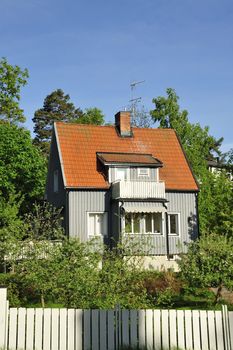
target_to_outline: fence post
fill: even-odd
[[[222,305],[222,312],[223,324],[224,342],[225,346],[225,350],[231,350],[230,339],[230,335],[229,318],[228,309],[226,305]]]
[[[2,349],[6,349],[7,345],[7,336],[8,318],[8,312],[9,304],[7,300],[7,288],[0,288],[0,348]]]

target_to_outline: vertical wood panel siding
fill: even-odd
[[[110,215],[110,193],[106,191],[82,190],[78,191],[69,191],[69,233],[70,237],[79,237],[82,241],[86,241],[88,238],[87,215],[88,212],[103,212],[107,211]],[[108,222],[110,217],[108,214]]]
[[[53,137],[51,145],[51,151],[50,151],[53,156],[51,158],[50,156],[48,173],[46,187],[46,192],[47,200],[55,206],[60,207],[65,205],[65,191],[64,186],[61,169],[60,163],[57,146],[55,142],[55,138],[53,134]],[[54,193],[54,171],[58,169],[58,192]]]
[[[177,193],[167,192],[166,197],[169,202],[167,204],[168,212],[180,213],[180,237],[173,236],[169,236],[169,248],[170,254],[176,254],[181,252],[181,248],[185,252],[187,251],[187,247],[186,243],[190,243],[191,241],[196,239],[198,234],[197,220],[197,216],[196,199],[194,193]]]

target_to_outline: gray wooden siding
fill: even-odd
[[[108,212],[108,226],[109,238],[111,237],[116,241],[119,237],[121,230],[120,210],[118,201],[111,202],[111,191],[83,190],[75,191],[73,190],[69,192],[69,233],[70,237],[79,237],[82,241],[86,241],[88,238],[88,223],[87,225],[88,212]],[[197,236],[196,197],[194,193],[166,193],[168,213],[180,213],[180,236],[169,236],[169,254],[177,254],[187,249],[187,243],[196,238]],[[152,255],[160,255],[167,254],[167,247],[166,216],[164,213],[163,231],[163,235],[148,235],[148,244],[152,247],[151,252]],[[129,207],[132,206],[157,206],[161,207],[163,203],[143,202],[125,202],[124,205]],[[145,235],[130,235],[130,239],[139,242],[145,243]]]
[[[195,193],[177,193],[167,192],[166,197],[169,201],[167,204],[168,212],[180,213],[180,237],[169,236],[169,252],[172,254],[179,253],[181,249],[186,253],[187,249],[187,244],[196,239],[198,235],[197,217],[196,198]],[[179,246],[181,243],[181,248]]]
[[[88,238],[88,212],[108,212],[108,227],[110,222],[110,194],[108,191],[86,190],[71,190],[68,195],[69,209],[69,237],[79,237],[81,241],[86,241]],[[108,229],[109,232],[109,226]]]
[[[61,169],[57,146],[54,134],[53,134],[50,151],[50,155],[51,155],[49,160],[48,173],[46,187],[46,199],[55,206],[61,208],[59,207],[65,206],[65,198],[66,196],[64,186]],[[55,193],[54,190],[53,178],[55,169],[56,170],[58,170],[58,192]]]
[[[130,167],[130,178],[129,180],[133,181],[137,180],[138,181],[157,181],[157,169],[155,168],[150,168],[149,171],[149,177],[145,176],[138,176],[138,172],[137,167]],[[111,182],[115,181],[115,167],[111,167],[109,168],[110,174]]]

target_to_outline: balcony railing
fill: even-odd
[[[128,181],[118,180],[120,181],[113,182],[112,185],[112,195],[113,199],[124,198],[130,198],[128,199],[135,198],[143,199],[148,198],[165,198],[165,183],[163,182],[141,181]]]

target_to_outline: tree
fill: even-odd
[[[132,125],[136,127],[144,128],[148,128],[152,126],[153,122],[154,122],[149,112],[147,111],[146,110],[144,106],[140,107],[137,106],[137,104],[135,104],[132,109],[131,113],[132,119]]]
[[[151,111],[151,115],[155,122],[159,122],[159,127],[164,128],[171,128],[175,130],[180,140],[200,186],[199,204],[200,226],[201,232],[219,232],[219,228],[216,220],[212,220],[212,217],[217,217],[216,212],[219,212],[219,206],[215,199],[220,197],[217,194],[218,183],[220,179],[216,180],[214,175],[209,172],[208,169],[207,160],[213,159],[217,155],[221,155],[220,148],[223,138],[217,140],[209,134],[209,128],[207,127],[202,128],[199,123],[193,124],[188,121],[188,112],[185,110],[181,111],[178,102],[179,98],[174,90],[170,88],[167,91],[167,97],[159,97],[152,99],[155,104],[155,109]],[[231,206],[230,196],[228,194],[230,191],[229,182],[221,178],[221,181],[225,181],[225,185],[228,186],[226,192],[223,191],[221,200],[225,208],[230,208]],[[221,220],[221,222],[225,221],[225,225],[221,228],[221,232],[225,232],[225,234],[229,234],[229,230],[228,226],[230,221],[229,209],[224,212],[229,217]]]
[[[27,82],[28,74],[27,68],[23,70],[18,66],[12,66],[7,62],[6,58],[2,58],[0,62],[0,119],[9,123],[14,124],[25,121],[23,110],[19,107],[20,95],[21,87],[25,86]]]
[[[27,235],[35,240],[56,240],[64,238],[64,229],[62,226],[62,209],[58,209],[54,207],[54,206],[47,202],[43,202],[41,203],[34,203],[32,206],[32,211],[25,214],[24,220],[27,227]]]
[[[77,123],[87,124],[102,125],[104,124],[104,116],[103,112],[99,109],[95,107],[93,108],[89,108],[85,109],[85,111],[82,116],[81,116],[77,119],[74,121]]]
[[[17,242],[24,237],[25,231],[25,227],[23,219],[19,213],[20,207],[23,199],[18,195],[11,193],[8,200],[0,196],[0,264],[7,262],[8,266],[13,269],[15,262],[13,257],[14,253],[17,249],[16,248]],[[7,260],[4,259],[7,257]]]
[[[155,122],[159,122],[159,127],[164,128],[171,128],[175,130],[179,137],[194,171],[195,175],[199,178],[200,174],[202,173],[203,169],[207,167],[206,161],[212,159],[215,154],[221,155],[220,148],[223,138],[216,140],[213,136],[209,135],[209,128],[207,127],[202,128],[199,123],[193,124],[189,122],[187,110],[181,111],[178,102],[179,98],[174,89],[169,88],[165,91],[167,92],[167,97],[158,97],[153,99],[152,101],[155,105],[155,109],[151,111],[151,115]]]
[[[48,155],[49,149],[52,133],[53,123],[57,121],[73,122],[84,115],[81,109],[75,107],[73,103],[70,100],[70,96],[64,93],[62,89],[57,89],[47,96],[44,101],[43,108],[37,110],[34,114],[33,121],[35,125],[34,128],[35,137],[34,141],[35,145],[39,146],[45,155]]]
[[[46,176],[46,163],[44,158],[38,149],[32,143],[29,131],[19,127],[5,123],[0,123],[0,196],[3,197],[6,202],[8,202],[12,194],[14,194],[21,197],[21,204],[19,210],[21,214],[27,211],[31,206],[33,202],[43,198]]]
[[[210,235],[201,237],[199,240],[190,244],[187,253],[183,255],[180,261],[178,261],[183,278],[188,281],[191,286],[196,287],[213,287],[217,288],[216,301],[217,303],[221,297],[221,293],[223,286],[231,290],[233,289],[233,242],[232,238],[228,239],[224,235],[210,234]]]
[[[30,239],[23,242],[18,243],[17,263],[15,269],[16,274],[21,281],[25,288],[29,288],[35,293],[39,294],[42,307],[45,307],[45,302],[49,300],[52,297],[56,295],[56,288],[57,284],[56,277],[59,271],[59,267],[56,263],[56,258],[60,253],[60,245],[56,243],[54,245],[52,242],[45,240],[34,240]]]

